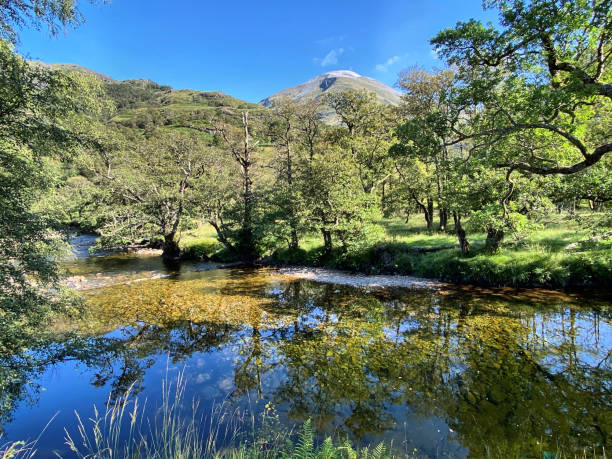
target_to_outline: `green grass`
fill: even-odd
[[[385,273],[413,275],[461,283],[468,283],[491,286],[538,287],[558,288],[587,286],[606,287],[612,280],[612,227],[608,224],[596,226],[586,224],[583,218],[555,215],[543,223],[543,228],[521,239],[508,236],[500,251],[492,255],[483,253],[485,234],[467,234],[471,244],[471,254],[463,257],[458,249],[448,249],[426,254],[414,253],[414,246],[429,247],[457,243],[450,224],[451,231],[443,233],[427,231],[421,216],[415,215],[407,223],[399,219],[387,219],[378,223],[385,229],[382,238],[370,247],[348,254],[336,251],[326,258],[322,257],[321,240],[315,235],[304,238],[301,248],[305,250],[298,256],[282,248],[276,251],[275,258],[278,262],[298,263],[350,270],[372,274]],[[606,215],[586,215],[593,220],[605,221]],[[589,241],[595,236],[600,236],[601,240]],[[580,243],[572,248],[571,243]]]
[[[204,260],[208,259],[212,259],[225,261],[228,256],[224,247],[217,239],[215,230],[210,224],[200,224],[197,228],[183,232],[181,235],[179,243],[183,252],[188,258]]]
[[[321,237],[317,234],[309,234],[301,237],[300,250],[294,252],[280,246],[273,254],[272,259],[278,263],[328,267],[372,274],[401,274],[440,279],[447,281],[491,286],[544,287],[558,288],[587,286],[606,287],[612,280],[612,226],[607,215],[587,213],[573,219],[566,215],[552,215],[542,224],[542,228],[525,237],[517,239],[509,235],[498,253],[492,255],[483,253],[485,235],[481,233],[467,235],[471,245],[471,254],[463,257],[458,249],[449,249],[423,254],[414,252],[413,247],[430,247],[457,243],[451,224],[448,232],[427,231],[420,215],[413,215],[408,222],[396,218],[383,220],[378,223],[384,230],[380,239],[370,246],[350,253],[342,253],[336,249],[330,256],[324,257]],[[214,229],[209,225],[202,225],[196,229],[185,232],[180,241],[187,256],[203,259],[209,258],[227,260],[229,256],[217,240]],[[590,240],[598,235],[600,239]]]

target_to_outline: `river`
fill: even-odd
[[[599,451],[612,445],[612,304],[609,299],[537,290],[484,289],[431,284],[405,288],[366,281],[330,283],[334,276],[301,275],[269,269],[219,269],[211,263],[186,263],[168,269],[155,255],[109,254],[98,257],[87,256],[87,238],[79,240],[75,259],[63,263],[70,286],[79,289],[86,300],[86,317],[56,323],[57,340],[38,353],[62,351],[44,366],[15,377],[14,393],[2,395],[0,406],[3,434],[0,442],[34,439],[44,430],[37,443],[39,457],[72,456],[65,442],[65,428],[75,436],[78,428],[75,409],[85,421],[98,409],[128,388],[154,412],[162,397],[162,381],[171,385],[179,373],[184,376],[186,401],[197,400],[204,419],[223,410],[260,421],[272,412],[281,426],[298,426],[308,418],[321,435],[345,435],[363,445],[386,441],[398,451],[420,457],[517,457],[542,457],[543,452],[581,453],[585,448]]]

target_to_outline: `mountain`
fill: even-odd
[[[32,61],[32,64],[36,65],[40,65],[49,68],[53,70],[62,70],[66,72],[71,72],[92,75],[96,77],[105,82],[114,82],[115,80],[108,76],[85,67],[79,65],[73,64],[63,64],[57,63],[47,64],[43,62],[39,61]]]
[[[383,104],[392,105],[398,105],[401,100],[401,93],[397,90],[381,82],[368,77],[362,76],[352,71],[346,70],[338,70],[319,75],[301,84],[294,87],[282,90],[260,101],[260,105],[267,107],[273,107],[275,101],[285,97],[299,102],[313,99],[320,100],[325,93],[336,93],[347,90],[368,90],[376,93],[378,101]],[[329,122],[334,115],[332,110],[328,107],[322,110],[323,119]]]
[[[93,70],[74,64],[46,64],[35,60],[32,65],[42,65],[55,70],[91,75],[102,81],[106,97],[112,102],[117,111],[111,121],[130,128],[141,129],[153,128],[172,129],[192,129],[209,134],[213,131],[215,119],[221,119],[232,124],[240,125],[242,111],[249,110],[253,116],[263,116],[267,109],[260,105],[244,101],[218,91],[202,91],[187,89],[177,89],[146,79],[139,79],[119,81]]]

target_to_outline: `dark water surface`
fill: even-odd
[[[86,296],[88,315],[86,322],[57,324],[57,333],[78,332],[79,338],[68,338],[40,352],[54,351],[54,357],[39,371],[14,372],[14,392],[0,396],[0,415],[5,433],[0,442],[36,438],[51,418],[55,417],[38,442],[40,457],[52,457],[53,451],[71,458],[64,441],[64,427],[76,434],[76,409],[85,421],[98,407],[130,386],[150,408],[160,404],[163,380],[171,381],[184,371],[187,401],[198,398],[203,414],[221,406],[259,415],[266,405],[274,407],[284,425],[300,424],[309,417],[319,433],[344,434],[363,444],[392,441],[397,449],[422,457],[502,456],[541,457],[543,451],[563,451],[572,455],[586,448],[609,448],[612,443],[612,310],[608,301],[537,291],[518,292],[469,289],[454,291],[367,290],[310,281],[292,280],[269,270],[208,270],[212,266],[193,264],[167,270],[156,257],[111,255],[104,257],[79,258],[66,264],[77,284]]]

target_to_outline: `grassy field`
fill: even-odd
[[[486,285],[505,285],[519,287],[541,286],[558,288],[587,286],[606,287],[612,280],[612,217],[608,214],[586,212],[574,217],[567,215],[553,215],[542,223],[542,228],[525,237],[517,238],[509,235],[498,253],[492,255],[483,253],[485,234],[468,234],[472,252],[467,256],[462,256],[458,248],[429,253],[416,253],[413,247],[429,247],[457,243],[451,224],[448,232],[427,232],[421,215],[413,215],[407,223],[400,219],[386,219],[378,222],[382,229],[380,238],[369,246],[347,253],[336,251],[330,256],[323,257],[322,241],[318,234],[307,235],[302,238],[299,251],[290,251],[283,247],[277,249],[268,259],[277,263],[329,267],[372,274],[385,273],[407,274],[456,282]],[[197,229],[184,233],[182,239],[183,248],[188,255],[200,258],[227,259],[227,255],[216,239],[214,230],[207,224]]]

